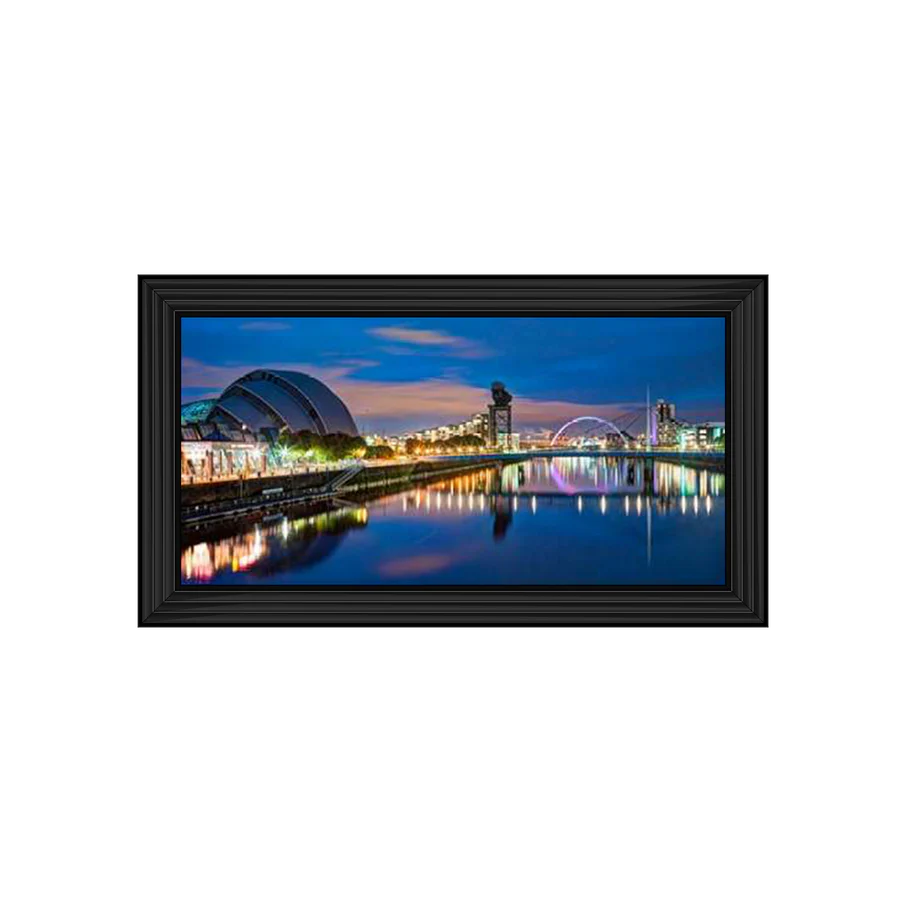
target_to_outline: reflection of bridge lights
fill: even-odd
[[[699,511],[699,506],[698,497],[694,494],[693,501],[693,506],[694,514],[697,515]]]
[[[480,494],[479,497],[479,504],[480,510],[484,511],[485,505],[485,498],[484,494]]]
[[[282,538],[286,541],[289,535],[290,527],[286,517],[282,519],[281,530],[282,534]]]
[[[518,496],[514,496],[513,499],[513,509],[515,512],[518,508]]]
[[[532,513],[536,513],[537,509],[537,499],[536,495],[532,495],[531,502],[531,507]]]
[[[680,506],[682,514],[686,513],[687,504],[686,503],[686,497],[682,495],[680,502]]]
[[[578,512],[580,513],[582,512],[583,504],[582,497],[583,496],[579,495],[577,500],[577,504]]]
[[[640,495],[637,498],[637,514],[640,516],[642,512],[642,499]]]
[[[711,514],[711,508],[712,504],[711,501],[711,497],[707,494],[705,501],[707,515]]]
[[[606,511],[607,504],[605,495],[600,500],[601,513],[605,515]]]
[[[629,498],[626,494],[624,502],[624,509],[626,516],[629,515],[630,504],[629,502]]]

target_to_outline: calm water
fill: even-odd
[[[228,537],[185,546],[182,553],[182,581],[186,584],[247,585],[544,585],[721,585],[725,577],[725,475],[677,464],[616,458],[570,457],[532,461],[485,470],[405,490],[378,499],[337,505],[331,511],[313,516],[292,512],[280,520],[245,528]]]

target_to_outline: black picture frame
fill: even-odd
[[[138,624],[145,626],[767,626],[767,275],[741,276],[139,276],[138,482]],[[180,318],[185,315],[245,315],[290,315],[723,315],[727,323],[726,463],[729,584],[722,590],[549,587],[484,590],[364,588],[351,590],[283,589],[276,591],[230,588],[192,592],[181,587],[179,574],[179,440]]]

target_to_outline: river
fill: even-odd
[[[182,547],[181,568],[183,585],[276,586],[427,586],[450,585],[712,586],[725,584],[725,475],[679,463],[612,457],[577,456],[535,459],[422,484],[362,502],[348,499],[312,516],[299,507],[278,520],[235,528],[234,533],[188,544]]]

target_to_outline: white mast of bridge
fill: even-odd
[[[646,452],[651,453],[651,422],[650,399],[650,395],[649,384],[647,385],[646,402],[646,419],[645,442]]]

